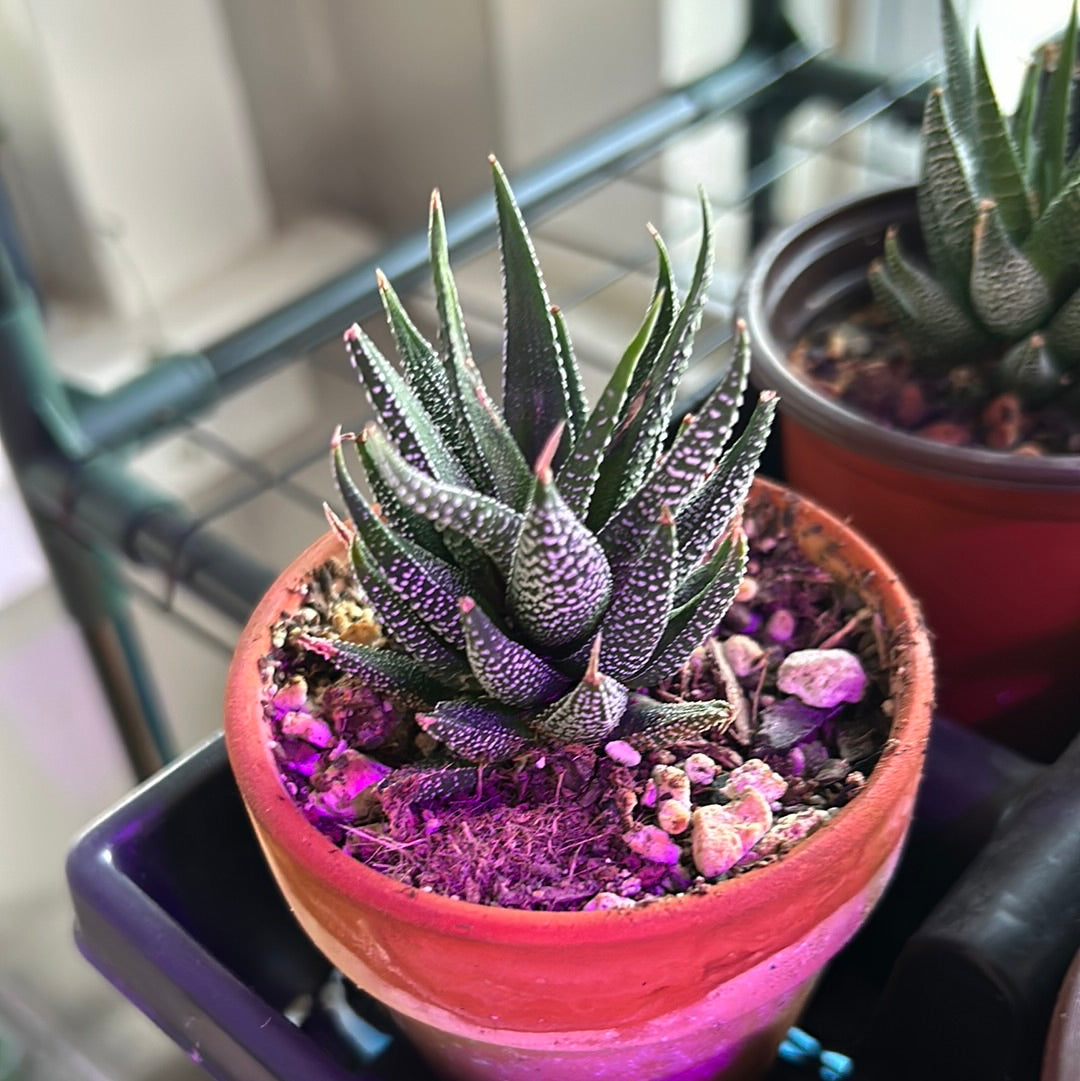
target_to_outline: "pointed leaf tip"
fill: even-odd
[[[591,648],[585,673],[582,678],[582,683],[594,688],[600,686],[601,678],[599,667],[602,635],[598,631]]]
[[[385,292],[389,287],[389,281],[381,268],[376,268],[375,274],[377,286],[381,292]]]
[[[541,482],[547,484],[551,483],[551,467],[566,425],[565,419],[557,424],[542,448],[535,465],[535,474]]]
[[[466,615],[474,610],[476,606],[475,601],[470,596],[464,596],[460,598],[458,603],[460,612],[464,615]]]
[[[358,342],[361,332],[358,324],[354,322],[343,332],[343,340],[348,344]]]
[[[323,502],[322,506],[325,518],[331,529],[339,539],[343,541],[347,546],[351,544],[354,538],[354,532],[334,511],[327,502]]]

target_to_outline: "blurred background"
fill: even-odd
[[[430,189],[437,184],[450,210],[488,189],[487,153],[496,152],[512,178],[555,151],[671,87],[682,85],[734,56],[744,40],[750,3],[739,0],[445,0],[0,0],[0,233],[41,302],[54,363],[65,380],[89,394],[109,390],[147,369],[156,357],[213,343],[425,223]],[[79,632],[59,599],[11,472],[0,455],[0,1021],[35,1050],[35,1077],[141,1079],[197,1077],[201,1073],[76,955],[63,876],[63,854],[77,830],[129,790],[136,780]],[[345,393],[362,408],[340,350],[332,345],[256,381],[180,432],[135,450],[131,470],[215,520],[215,528],[277,568],[321,531],[317,504],[330,493],[323,450]],[[568,317],[594,392],[610,362],[605,343],[627,340],[649,289],[587,285],[617,240],[624,263],[648,258],[647,219],[669,236],[682,279],[692,253],[694,187],[734,206],[745,174],[746,129],[732,119],[656,155],[608,201],[553,215],[534,230],[553,299],[582,298]],[[172,747],[183,752],[218,730],[221,693],[235,623],[192,598],[173,596],[166,581],[131,572],[132,612]],[[818,102],[792,115],[783,136],[793,158],[776,191],[785,221],[848,191],[914,175],[918,163],[912,133],[873,124],[851,131],[850,117]],[[935,0],[798,0],[787,8],[805,42],[892,74],[922,71],[939,46]],[[1065,22],[1065,0],[973,0],[959,5],[969,26],[979,23],[1001,99],[1015,93],[1028,49]],[[497,359],[498,265],[489,257],[466,262],[458,271],[465,311],[489,360]],[[720,266],[710,318],[722,323],[750,242],[744,214],[720,214]],[[305,459],[312,465],[288,471],[288,483],[245,500],[235,494],[258,471]]]

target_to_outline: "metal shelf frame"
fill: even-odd
[[[86,639],[136,776],[146,777],[174,756],[169,733],[132,624],[125,566],[136,565],[164,574],[169,586],[187,589],[227,616],[242,622],[276,572],[219,534],[207,515],[196,514],[178,498],[134,476],[127,464],[131,448],[186,426],[211,407],[380,309],[374,271],[378,264],[401,291],[417,285],[427,270],[427,234],[416,232],[202,352],[161,357],[149,370],[103,396],[86,396],[63,384],[51,363],[38,310],[29,288],[18,280],[0,249],[0,435],[64,600]],[[780,0],[754,0],[746,43],[732,61],[692,83],[667,92],[556,154],[514,180],[516,194],[527,218],[562,205],[625,173],[672,140],[706,121],[738,115],[747,122],[747,171],[742,200],[755,242],[771,228],[775,155],[782,124],[808,97],[823,98],[849,111],[852,128],[887,110],[909,124],[919,119],[928,73],[924,68],[900,80],[852,67],[810,49],[790,28]],[[494,242],[495,209],[486,195],[448,213],[448,234],[455,258],[480,250]]]

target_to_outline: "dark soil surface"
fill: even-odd
[[[479,903],[538,910],[571,910],[647,903],[665,895],[693,890],[780,858],[857,794],[880,754],[890,728],[889,644],[876,615],[805,560],[771,510],[767,519],[747,519],[751,561],[739,597],[715,635],[694,653],[681,671],[649,693],[659,700],[727,699],[735,706],[732,722],[689,743],[640,754],[627,745],[536,747],[505,763],[479,767],[451,760],[414,724],[412,711],[379,696],[296,644],[301,633],[379,643],[378,632],[343,568],[331,563],[314,575],[301,608],[275,626],[273,651],[264,661],[265,707],[283,784],[312,824],[359,860],[413,887]],[[687,815],[710,804],[729,809],[740,830],[754,828],[741,779],[764,777],[765,808],[756,795],[758,810],[771,824],[731,867],[707,879],[695,866],[690,829],[672,828],[664,767],[689,788]],[[858,657],[869,680],[858,703],[817,709],[777,690],[777,666],[791,651],[807,649],[846,649]]]
[[[1016,394],[995,389],[994,357],[934,373],[915,369],[910,343],[891,326],[879,308],[872,305],[851,315],[846,321],[817,329],[796,343],[789,358],[793,371],[827,396],[890,427],[948,445],[984,447],[1016,454],[1080,454],[1080,410],[1058,399],[1040,408],[1027,407]]]

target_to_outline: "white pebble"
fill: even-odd
[[[793,652],[786,657],[778,669],[777,686],[782,692],[795,695],[808,705],[818,708],[829,709],[846,702],[859,702],[863,696],[868,679],[857,656],[844,649],[810,649]]]
[[[702,752],[695,752],[688,757],[683,764],[683,769],[692,785],[699,785],[710,784],[714,778],[719,768],[712,758]]]
[[[690,808],[671,798],[662,802],[657,809],[657,821],[663,831],[670,835],[678,835],[684,832],[688,828],[691,818]]]
[[[708,805],[695,809],[692,821],[692,854],[694,863],[700,873],[709,879],[727,872],[744,855],[743,841],[725,813],[725,808],[718,805]]]
[[[613,740],[604,745],[604,751],[612,760],[622,765],[630,767],[638,765],[641,760],[641,753],[627,742],[622,740]]]
[[[764,654],[762,646],[754,639],[747,635],[734,635],[723,642],[722,647],[724,655],[736,676],[742,678],[753,672],[760,662]]]
[[[630,849],[650,862],[672,865],[677,863],[681,855],[681,848],[658,826],[644,826],[623,836]]]
[[[635,907],[635,901],[628,897],[624,897],[608,891],[602,891],[589,900],[583,907],[583,911],[607,910],[631,907]]]
[[[671,799],[689,808],[691,801],[691,792],[690,779],[683,770],[671,765],[657,765],[653,770],[651,778],[655,784],[658,801],[662,801],[666,798]]]
[[[783,797],[787,787],[787,781],[762,760],[754,758],[746,761],[732,771],[722,792],[733,799],[752,789],[758,791],[769,805]]]

